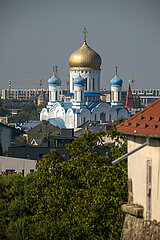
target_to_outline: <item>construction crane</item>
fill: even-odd
[[[38,80],[40,79],[22,79],[16,80],[14,81],[15,85],[17,83],[28,85],[38,85],[39,84],[41,90],[42,86],[43,85],[47,83],[48,83],[48,79],[45,79],[41,78],[43,79]]]
[[[135,74],[133,72],[132,77],[129,81],[129,83],[133,84],[131,86],[132,90],[135,90],[135,81],[139,79],[140,78],[135,77]]]

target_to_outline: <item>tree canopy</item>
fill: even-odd
[[[2,239],[46,239],[77,239],[75,240],[86,239],[120,239],[122,225],[124,216],[121,211],[121,205],[127,201],[127,173],[126,162],[119,163],[115,166],[111,166],[111,160],[126,152],[126,143],[125,139],[120,141],[120,135],[118,138],[113,129],[110,133],[113,137],[113,132],[117,138],[118,144],[111,146],[106,146],[103,140],[104,133],[97,134],[88,132],[73,141],[67,148],[70,155],[70,159],[65,161],[62,155],[57,151],[53,150],[37,162],[37,171],[24,177],[19,174],[12,176],[4,177],[0,177],[0,186],[2,190],[0,197],[1,204],[0,215],[2,220],[0,224]],[[106,148],[106,155],[101,155],[101,148]]]

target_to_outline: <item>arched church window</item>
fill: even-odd
[[[109,121],[111,121],[111,114],[109,114]]]
[[[85,78],[86,82],[85,83],[85,89],[86,91],[88,87],[87,84],[87,78]]]
[[[81,102],[83,99],[83,92],[81,90]]]
[[[96,121],[96,113],[95,115],[95,123]]]
[[[106,115],[103,111],[101,114],[100,112],[100,120],[103,122],[107,121],[106,120]]]
[[[118,90],[118,101],[120,101],[120,92]]]
[[[57,100],[57,90],[55,93],[55,100]]]
[[[83,120],[84,124],[86,122],[86,118],[84,116],[84,122]]]
[[[72,85],[74,91],[74,78],[72,78]]]
[[[95,89],[95,79],[93,77],[93,92]]]

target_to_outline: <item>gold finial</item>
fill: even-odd
[[[115,75],[117,75],[118,66],[116,66],[115,69]]]
[[[87,31],[85,26],[83,33],[84,33],[84,41],[86,44],[86,35]]]

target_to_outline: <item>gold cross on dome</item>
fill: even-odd
[[[86,35],[87,31],[85,26],[83,33],[84,33],[84,42],[86,42]]]

